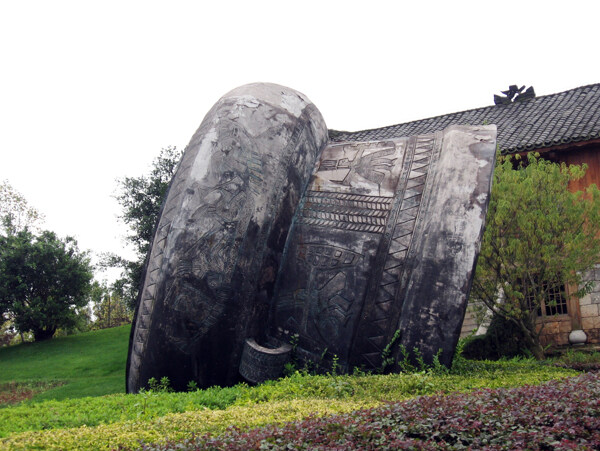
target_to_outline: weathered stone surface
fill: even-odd
[[[408,350],[419,348],[427,363],[431,363],[434,355],[441,349],[440,362],[446,365],[451,363],[459,335],[474,274],[475,265],[483,233],[495,160],[496,138],[496,126],[468,128],[455,126],[444,130],[441,151],[428,182],[430,186],[424,195],[420,226],[413,237],[414,246],[411,250],[407,263],[412,270],[406,286],[398,328],[403,332],[400,342]]]
[[[292,345],[285,343],[281,344],[275,343],[271,345],[263,346],[260,345],[252,338],[246,340],[243,351],[239,370],[240,374],[248,381],[254,383],[260,383],[270,379],[274,379],[282,375],[284,370],[285,364],[289,362],[291,357]]]
[[[271,333],[282,341],[294,334],[299,335],[298,353],[306,360],[318,361],[336,356],[342,369],[354,366],[376,368],[381,365],[382,353],[398,329],[401,333],[399,342],[410,350],[417,346],[427,362],[441,349],[441,363],[450,364],[459,337],[485,220],[495,156],[495,126],[472,127],[456,126],[435,134],[378,142],[332,144],[325,149],[306,193],[301,202],[287,245],[284,261],[278,279],[272,312]],[[397,358],[399,346],[393,349]]]
[[[269,302],[291,220],[318,156],[327,141],[327,128],[319,112],[305,96],[288,88],[271,84],[252,84],[235,89],[220,99],[207,115],[188,146],[171,184],[151,250],[131,336],[127,370],[127,391],[136,392],[145,385],[150,377],[168,377],[175,388],[182,389],[193,379],[202,387],[235,383],[246,337],[264,338],[267,325]]]
[[[399,330],[399,337],[392,348],[392,357],[399,357],[400,344],[410,350],[416,347],[428,363],[441,349],[440,362],[449,364],[458,341],[484,225],[495,157],[495,126],[455,126],[434,134],[372,142],[327,143],[327,128],[317,109],[301,94],[278,85],[254,84],[231,91],[212,108],[188,146],[169,190],[151,250],[131,336],[127,372],[127,391],[136,393],[152,377],[168,376],[175,388],[183,390],[191,379],[203,387],[236,383],[240,376],[253,383],[278,376],[290,357],[292,336],[295,356],[326,368],[335,359],[341,371],[357,367],[373,369],[382,365],[382,352]]]

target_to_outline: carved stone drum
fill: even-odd
[[[303,95],[288,88],[270,84],[252,84],[229,92],[211,109],[186,149],[169,189],[150,252],[131,335],[127,371],[127,392],[137,392],[152,377],[168,377],[175,389],[184,389],[190,380],[202,387],[233,384],[243,377],[252,383],[279,376],[290,357],[326,368],[335,361],[341,370],[379,368],[387,344],[393,358],[399,356],[401,345],[411,351],[416,347],[428,363],[439,352],[441,363],[450,364],[460,332],[484,226],[495,156],[495,126],[455,126],[432,134],[368,142],[328,142],[326,124],[315,106]]]
[[[169,189],[151,249],[132,330],[127,367],[127,390],[134,393],[146,385],[149,378],[168,376],[174,388],[183,389],[192,379],[201,387],[230,384],[237,381],[242,348],[247,336],[262,340],[266,336],[269,305],[291,221],[319,154],[327,142],[327,128],[318,110],[305,96],[288,88],[271,84],[252,84],[233,90],[220,99],[207,115],[186,149]]]

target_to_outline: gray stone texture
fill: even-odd
[[[496,126],[453,126],[434,134],[376,141],[327,143],[327,129],[319,111],[302,95],[288,88],[270,84],[253,84],[231,91],[212,108],[193,137],[173,178],[151,249],[131,335],[127,371],[127,392],[137,392],[152,377],[169,377],[175,389],[184,389],[192,379],[201,387],[234,384],[243,376],[252,383],[278,376],[290,355],[293,336],[295,357],[327,368],[335,360],[342,371],[357,367],[374,370],[382,364],[382,352],[399,330],[401,335],[392,348],[392,357],[400,358],[400,344],[411,350],[417,346],[427,363],[441,350],[440,362],[450,364],[461,329],[485,220],[495,157]]]
[[[317,157],[327,141],[327,129],[321,114],[305,96],[288,88],[271,84],[252,84],[235,89],[220,99],[207,115],[186,149],[170,187],[152,245],[132,330],[127,367],[127,390],[134,393],[146,385],[149,378],[168,376],[175,389],[184,389],[189,381],[194,380],[202,387],[231,384],[237,381],[242,348],[247,337],[263,338],[267,329],[268,306],[290,224],[301,195],[309,179]]]
[[[373,142],[331,143],[323,152],[308,189],[301,202],[289,237],[273,303],[271,333],[282,340],[294,334],[299,335],[298,353],[306,360],[317,362],[336,358],[341,368],[361,367],[373,370],[381,365],[382,352],[397,330],[401,331],[400,343],[410,350],[418,346],[427,362],[441,349],[441,361],[449,365],[459,336],[484,224],[495,157],[495,126],[474,127],[456,126],[435,134]]]
[[[600,265],[595,265],[595,267],[587,271],[583,276],[583,280],[587,282],[590,281],[594,282],[591,292],[588,296],[589,296],[591,304],[600,304]],[[583,302],[580,301],[580,304],[583,305]]]

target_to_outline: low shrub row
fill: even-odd
[[[159,418],[120,422],[92,427],[83,426],[69,429],[56,429],[48,431],[29,431],[0,440],[0,449],[15,450],[27,449],[62,450],[109,450],[117,448],[138,449],[141,442],[161,442],[167,440],[182,440],[189,437],[193,432],[219,434],[223,433],[232,425],[245,429],[254,428],[270,424],[278,424],[303,419],[310,415],[329,415],[342,412],[348,412],[380,404],[375,402],[368,403],[343,400],[327,400],[309,399],[264,403],[247,406],[232,406],[223,410],[199,410],[176,414],[169,414]]]
[[[119,446],[136,447],[139,440],[150,442],[186,439],[192,434],[223,433],[230,425],[245,429],[258,426],[302,419],[312,414],[327,415],[375,406],[387,401],[403,400],[420,395],[460,391],[464,392],[485,387],[511,387],[527,384],[534,384],[578,374],[573,371],[529,361],[466,362],[458,374],[438,374],[427,372],[407,374],[341,376],[311,376],[297,373],[289,377],[254,387],[244,385],[228,388],[215,388],[189,393],[147,393],[140,395],[113,395],[105,397],[28,404],[0,409],[0,422],[5,438],[0,440],[0,448],[17,449],[27,448],[60,449],[110,449]]]
[[[467,394],[439,395],[417,398],[409,401],[389,403],[379,407],[328,417],[308,419],[283,425],[272,425],[247,431],[234,429],[219,437],[205,436],[156,446],[146,445],[144,450],[165,450],[226,449],[230,450],[269,449],[362,449],[520,449],[541,450],[564,449],[600,449],[600,374],[589,373],[578,377],[549,382],[539,386],[527,386],[511,389],[488,389]]]
[[[593,371],[600,371],[600,353],[596,351],[590,352],[576,351],[569,349],[557,358],[554,359],[555,365],[566,368],[570,368],[575,370],[584,372]]]
[[[82,426],[93,426],[131,420],[146,420],[163,416],[172,413],[178,413],[202,409],[224,409],[234,403],[249,387],[242,385],[232,387],[215,387],[188,393],[162,393],[148,392],[137,395],[118,394],[99,397],[89,397],[26,403],[20,405],[7,407],[0,410],[0,438],[19,432],[40,430],[72,428]]]
[[[470,367],[457,373],[441,374],[426,372],[402,374],[346,376],[314,376],[296,373],[289,377],[252,387],[242,384],[231,387],[217,387],[186,393],[148,392],[137,395],[114,395],[29,403],[0,409],[0,438],[26,431],[73,428],[83,426],[90,427],[119,422],[148,420],[161,417],[170,413],[179,413],[209,409],[223,409],[235,405],[252,405],[260,403],[301,399],[346,399],[358,402],[387,401],[401,400],[420,395],[432,394],[442,391],[465,391],[486,387],[503,387],[537,383],[577,373],[566,369],[540,365],[537,361],[514,361],[494,362],[469,362]]]

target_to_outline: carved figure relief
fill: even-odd
[[[317,171],[314,176],[311,185],[311,190],[384,197],[392,197],[399,177],[404,150],[403,141],[385,141],[383,142],[375,142],[332,145],[324,149]]]
[[[287,231],[301,189],[306,186],[318,154],[327,141],[327,129],[319,112],[305,96],[282,86],[267,84],[253,84],[236,89],[224,96],[207,115],[187,148],[170,188],[153,243],[132,331],[127,367],[127,390],[136,393],[150,378],[168,376],[175,388],[183,388],[192,379],[202,386],[232,383],[239,379],[238,368],[247,331],[267,322],[259,314],[269,312],[264,306],[264,298],[256,295],[257,285],[269,271],[273,280],[279,267],[281,234]]]
[[[275,298],[276,322],[280,330],[298,334],[309,352],[318,355],[325,349],[336,354],[345,366],[355,330],[364,303],[369,281],[373,275],[372,259],[376,257],[378,247],[387,226],[403,164],[407,140],[390,141],[333,145],[324,149],[317,170],[314,174],[290,235],[290,251],[293,256],[285,262]],[[347,256],[331,264],[333,255]],[[288,279],[284,276],[287,272],[296,276]],[[353,249],[348,249],[348,242],[353,242]],[[327,244],[321,244],[325,237]]]
[[[243,236],[255,206],[254,193],[260,192],[262,180],[260,175],[262,164],[252,142],[236,123],[225,123],[220,127],[211,158],[211,168],[219,168],[211,178],[217,180],[211,184],[193,183],[184,196],[194,198],[187,201],[199,206],[190,212],[184,230],[175,246],[182,254],[173,272],[174,277],[167,282],[166,288],[165,305],[173,319],[166,326],[166,333],[170,341],[184,354],[193,354],[199,341],[220,320],[233,293],[230,281],[237,251],[236,237]]]
[[[377,265],[381,270],[373,279],[372,295],[365,300],[365,321],[361,324],[354,346],[359,352],[356,357],[360,356],[354,363],[373,368],[380,367],[383,349],[389,343],[394,332],[393,324],[397,323],[401,310],[402,291],[405,289],[409,276],[405,267],[424,194],[430,164],[434,157],[434,136],[420,136],[408,143],[407,162],[404,181],[398,188],[396,201],[387,226],[388,234],[391,238],[384,241]]]
[[[276,306],[276,316],[281,327],[298,334],[320,346],[327,346],[335,342],[346,327],[353,313],[351,309],[354,299],[354,268],[362,262],[362,255],[344,248],[316,243],[299,244],[295,254],[296,256],[298,274],[296,286],[282,294]]]

